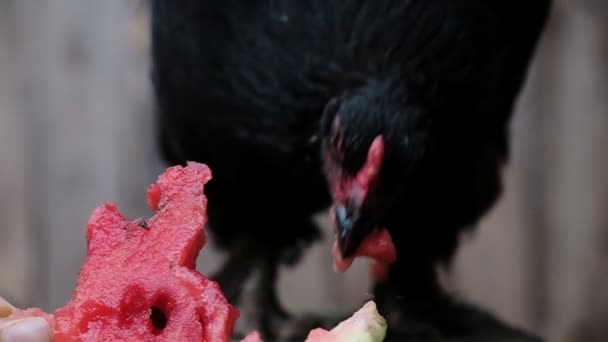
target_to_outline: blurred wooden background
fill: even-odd
[[[163,168],[158,161],[151,131],[152,106],[148,78],[146,2],[135,0],[0,0],[0,294],[20,305],[53,309],[68,300],[84,255],[84,226],[91,211],[104,201],[116,201],[128,216],[148,215],[143,192]],[[603,0],[558,1],[513,123],[513,160],[505,173],[506,193],[472,237],[465,238],[454,274],[449,279],[459,295],[484,305],[508,321],[538,332],[552,341],[608,341],[608,151],[608,4]],[[314,247],[297,270],[285,270],[281,282],[281,295],[289,305],[301,311],[314,310],[330,311],[354,308],[367,293],[366,265],[359,262],[348,275],[334,275],[329,258],[329,240]],[[214,269],[222,257],[209,245],[200,257],[200,270],[207,272]]]

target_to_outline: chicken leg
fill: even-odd
[[[291,315],[281,306],[276,289],[276,282],[278,275],[278,259],[276,255],[251,240],[244,239],[234,245],[231,249],[227,259],[221,268],[212,278],[218,282],[229,302],[239,307],[243,313],[244,329],[251,331],[256,329],[264,336],[265,340],[271,341],[276,338],[281,330],[290,321]],[[247,285],[253,279],[253,292],[250,297],[245,294]]]
[[[281,330],[292,317],[281,305],[276,285],[278,274],[278,269],[277,258],[271,254],[263,256],[259,263],[259,268],[260,272],[254,294],[255,298],[254,302],[257,309],[257,324],[263,335],[267,340],[272,340],[278,338]]]
[[[222,267],[218,270],[216,274],[211,277],[213,280],[217,281],[229,302],[234,305],[239,305],[244,285],[251,274],[256,264],[256,259],[258,255],[256,246],[245,239],[241,239],[230,248],[227,258]]]

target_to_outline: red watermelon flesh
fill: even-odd
[[[229,341],[234,323],[239,315],[238,311],[228,303],[218,285],[204,277],[194,269],[197,255],[205,243],[204,228],[207,221],[206,210],[207,201],[203,192],[205,183],[211,179],[211,173],[207,166],[189,162],[186,167],[176,166],[168,169],[148,190],[147,199],[155,214],[151,219],[126,220],[114,204],[106,204],[96,209],[90,218],[87,227],[87,238],[88,248],[86,260],[80,272],[77,286],[69,303],[54,313],[55,341],[197,341],[216,342]]]

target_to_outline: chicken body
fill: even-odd
[[[274,1],[156,0],[152,2],[153,79],[159,107],[158,127],[162,155],[171,164],[182,164],[189,160],[204,162],[213,170],[213,178],[205,188],[208,197],[209,229],[215,244],[229,252],[229,259],[216,277],[232,303],[239,303],[243,285],[253,270],[261,270],[256,306],[267,308],[268,313],[261,313],[255,328],[261,329],[267,338],[288,315],[278,303],[274,285],[278,267],[281,263],[294,264],[298,259],[303,249],[319,237],[319,230],[312,220],[313,214],[328,207],[331,200],[321,166],[318,126],[323,107],[331,95],[330,90],[315,81],[316,73],[330,61],[331,44],[321,38],[334,11],[328,11],[327,1]]]
[[[500,170],[508,158],[508,124],[549,9],[550,0],[530,2],[471,0],[300,0],[222,0],[152,0],[153,81],[159,109],[158,126],[162,154],[170,164],[181,164],[190,159],[208,164],[213,171],[213,179],[206,188],[211,233],[215,241],[232,255],[217,277],[231,301],[238,303],[242,285],[253,269],[261,270],[258,304],[265,308],[259,324],[267,337],[289,316],[280,308],[274,288],[278,264],[296,262],[302,251],[320,235],[311,215],[342,199],[335,192],[363,167],[374,137],[382,137],[385,149],[379,174],[355,205],[356,219],[348,229],[363,234],[380,226],[390,230],[399,258],[390,268],[388,281],[375,287],[379,303],[393,323],[393,336],[425,335],[456,336],[472,334],[468,323],[446,323],[455,312],[438,284],[435,265],[449,262],[457,247],[459,234],[479,221],[500,195]],[[404,320],[430,325],[422,332],[404,327]],[[352,188],[343,191],[351,201]],[[346,228],[338,221],[339,234]],[[367,227],[357,228],[360,220]]]

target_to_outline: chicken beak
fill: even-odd
[[[338,246],[343,257],[347,258],[354,257],[359,247],[365,238],[372,230],[372,226],[365,224],[360,215],[361,204],[356,201],[351,201],[349,200],[346,205],[336,204],[335,209],[335,218],[337,233]]]

